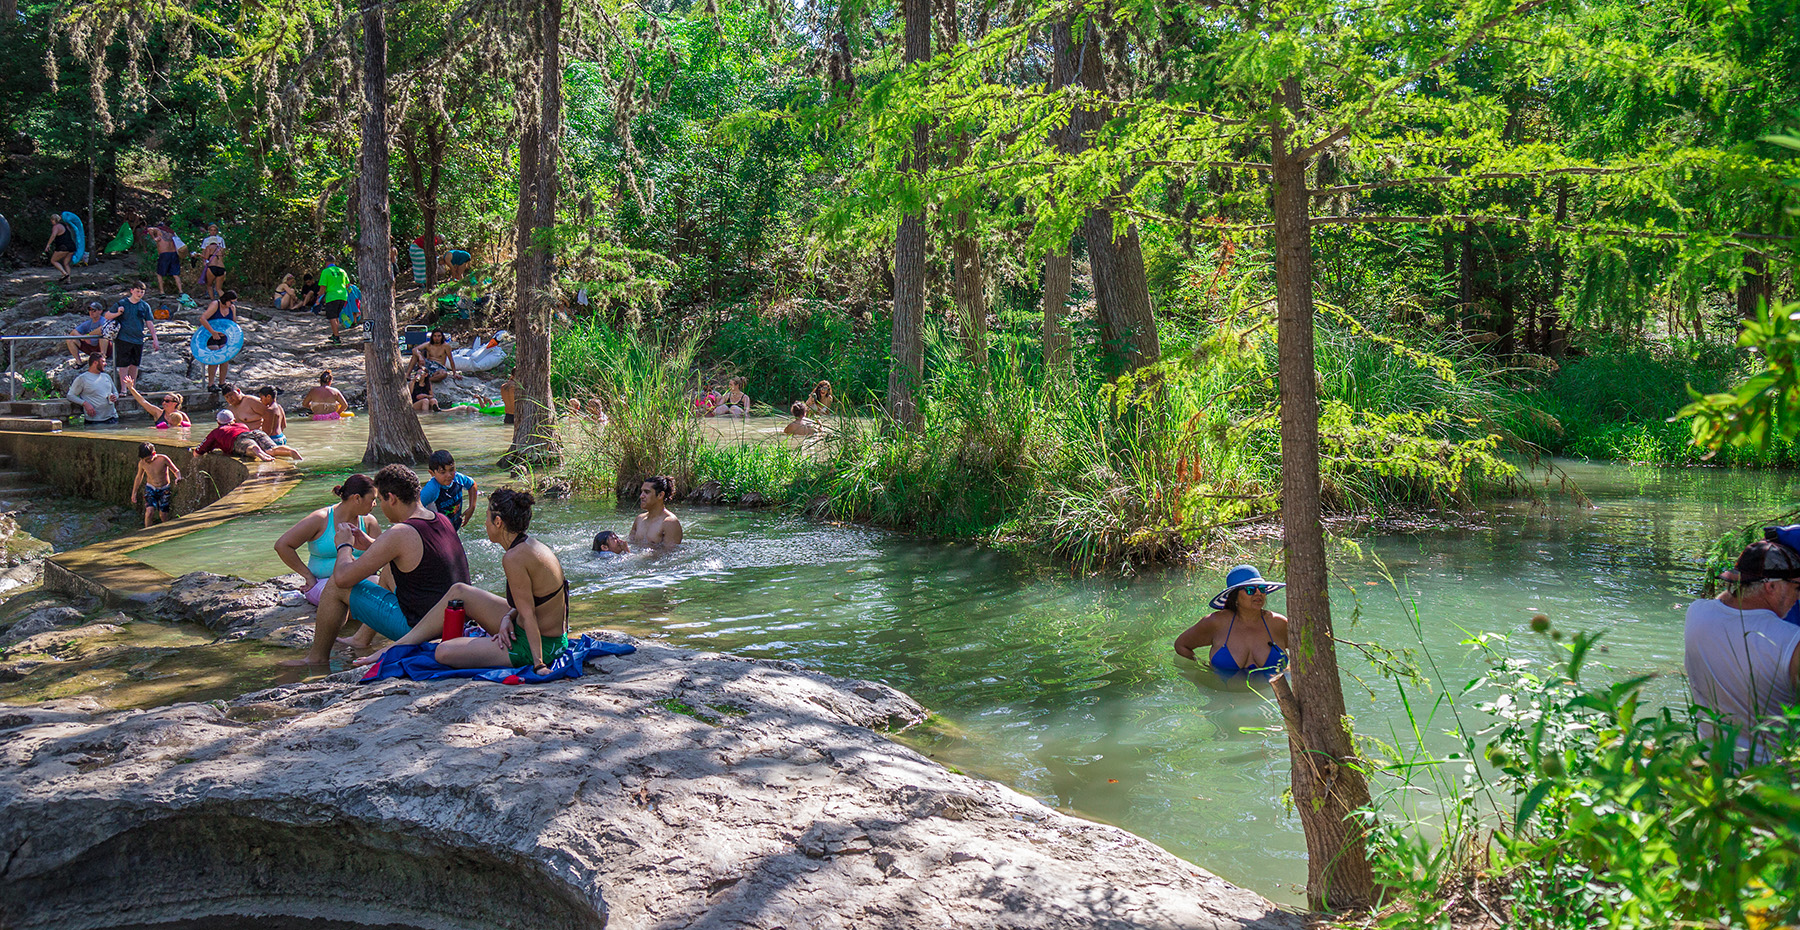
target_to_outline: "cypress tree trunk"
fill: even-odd
[[[983,264],[979,241],[972,235],[970,215],[967,210],[959,210],[956,219],[956,232],[952,242],[952,253],[954,269],[954,287],[964,353],[981,377],[985,378],[988,348],[987,311]]]
[[[408,401],[397,340],[398,325],[393,302],[393,270],[388,256],[390,239],[387,67],[384,5],[378,0],[365,0],[362,11],[364,37],[362,132],[356,202],[356,258],[367,338],[365,353],[369,431],[363,464],[370,467],[394,463],[423,463],[432,452],[417,415]]]
[[[1271,124],[1274,238],[1277,289],[1283,540],[1287,569],[1287,604],[1290,626],[1291,665],[1287,676],[1275,686],[1290,740],[1292,794],[1308,845],[1308,900],[1314,910],[1363,909],[1376,899],[1361,828],[1351,813],[1371,801],[1349,734],[1329,607],[1327,567],[1321,519],[1319,420],[1314,347],[1314,311],[1307,165],[1288,136],[1287,116],[1301,112],[1299,80],[1285,79],[1275,102],[1279,109]]]
[[[925,307],[925,255],[926,241],[923,211],[903,215],[895,236],[893,301],[894,313],[887,405],[890,416],[911,430],[921,425],[916,395],[923,380],[923,354],[922,325]],[[930,0],[905,0],[905,61],[910,64],[930,59],[931,33]],[[915,176],[922,173],[930,134],[926,123],[914,125],[912,153],[902,163],[902,171]]]
[[[1088,213],[1081,228],[1087,246],[1106,354],[1114,371],[1128,371],[1156,361],[1161,354],[1136,225],[1128,224],[1119,231],[1107,198]],[[1080,47],[1074,46],[1072,28],[1067,22],[1052,26],[1052,43],[1064,47],[1055,53],[1059,63],[1073,55],[1074,76],[1085,89],[1104,99],[1109,93],[1102,60],[1104,50],[1093,16],[1088,17]],[[1092,145],[1093,137],[1110,117],[1105,107],[1078,107],[1072,114],[1063,149],[1076,153]]]
[[[1045,258],[1043,280],[1043,310],[1042,343],[1046,367],[1053,376],[1061,377],[1068,374],[1071,366],[1070,336],[1063,321],[1071,285],[1071,254],[1067,247],[1049,252]]]
[[[547,240],[554,226],[557,194],[557,162],[562,108],[560,50],[561,0],[540,0],[533,32],[541,47],[535,107],[530,94],[521,94],[521,100],[528,109],[520,145],[520,197],[516,220],[514,328],[518,346],[515,373],[515,432],[504,462],[537,462],[553,459],[557,453],[553,428],[553,404],[550,388],[550,324],[556,298],[554,292],[554,246]]]

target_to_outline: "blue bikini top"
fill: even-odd
[[[1272,674],[1280,670],[1286,661],[1285,652],[1272,641],[1272,633],[1269,633],[1266,617],[1261,618],[1266,632],[1270,637],[1269,642],[1270,650],[1264,665],[1247,669],[1240,666],[1231,653],[1228,646],[1215,649],[1209,658],[1209,664],[1223,676],[1232,676],[1242,672]],[[1235,610],[1225,638],[1228,644],[1230,634],[1235,622]]]

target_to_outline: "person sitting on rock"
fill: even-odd
[[[667,476],[654,476],[643,480],[640,490],[640,504],[645,508],[635,519],[629,534],[629,542],[634,548],[671,549],[679,546],[682,540],[682,528],[679,518],[665,507],[673,492],[673,479]]]
[[[305,658],[283,661],[288,666],[327,665],[338,631],[349,614],[389,639],[400,640],[440,603],[453,586],[469,581],[468,561],[457,532],[448,519],[427,510],[419,499],[420,482],[416,473],[407,465],[393,464],[383,468],[373,478],[379,506],[390,527],[376,538],[347,522],[339,521],[334,531],[335,557],[330,583],[321,591],[312,647]],[[359,584],[391,566],[394,590]],[[351,552],[362,548],[365,554],[356,558]]]
[[[333,544],[337,523],[346,522],[359,526],[368,538],[378,538],[382,532],[379,521],[371,514],[376,502],[375,484],[367,475],[353,474],[333,490],[339,503],[313,511],[284,533],[273,546],[282,562],[301,576],[306,600],[316,606],[336,566]],[[362,557],[364,552],[353,548],[352,558]],[[373,579],[365,579],[358,584],[377,584]],[[299,552],[304,546],[307,556],[302,560]]]
[[[90,301],[87,319],[79,323],[69,334],[72,338],[64,342],[72,364],[79,364],[82,358],[91,355],[111,357],[111,340],[108,334],[109,322],[104,318],[105,305],[98,301]]]
[[[483,635],[466,636],[443,641],[434,652],[437,663],[456,668],[530,668],[539,675],[546,674],[568,645],[569,623],[568,583],[554,549],[527,535],[535,500],[529,492],[502,488],[490,494],[485,527],[488,540],[502,547],[506,594],[504,598],[463,582],[452,586],[397,644],[420,644],[441,637],[444,627],[444,613],[451,600],[462,600],[466,621],[476,624]],[[376,662],[380,653],[357,660],[360,666]]]
[[[334,376],[330,370],[325,370],[320,373],[317,385],[303,397],[302,402],[310,411],[314,420],[338,420],[349,408],[347,399],[333,384]]]
[[[438,382],[453,376],[460,379],[463,375],[457,369],[454,357],[455,346],[448,343],[446,334],[440,330],[431,332],[427,342],[421,344],[414,349],[413,357],[415,366],[423,369],[432,382]]]

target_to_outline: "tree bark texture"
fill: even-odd
[[[387,55],[384,5],[378,0],[366,0],[361,11],[364,36],[362,132],[356,202],[356,258],[366,332],[365,357],[369,429],[363,464],[370,467],[394,463],[424,463],[432,451],[416,413],[408,402],[398,343],[392,266],[390,262],[389,155],[387,123]]]
[[[926,242],[925,218],[922,211],[903,216],[896,232],[894,250],[893,327],[887,409],[892,418],[911,430],[922,426],[917,397],[923,382],[923,343],[922,326],[925,309],[925,264]],[[931,0],[905,0],[905,61],[910,64],[931,58]],[[929,127],[922,122],[914,126],[912,152],[902,163],[902,172],[915,177],[922,173],[929,141]]]
[[[423,241],[432,244],[424,248],[427,254],[425,288],[428,292],[438,285],[437,221],[439,214],[438,194],[441,179],[443,155],[448,135],[447,128],[434,115],[419,122],[423,125],[413,127],[403,136],[404,150],[414,197],[421,211]]]
[[[520,105],[527,110],[520,146],[520,195],[516,223],[514,326],[517,349],[515,372],[515,432],[505,460],[531,462],[553,459],[557,453],[554,432],[554,408],[550,387],[550,326],[555,304],[553,232],[557,197],[557,161],[562,113],[560,40],[563,0],[540,0],[533,29],[540,53],[535,97],[521,92]]]
[[[979,241],[971,232],[971,219],[968,210],[959,210],[956,217],[956,230],[951,244],[954,269],[954,287],[964,354],[980,375],[985,378],[987,367],[988,339],[987,323],[988,307],[986,298],[983,262]]]
[[[1071,366],[1070,335],[1064,322],[1072,275],[1070,249],[1064,248],[1049,252],[1045,258],[1043,278],[1043,309],[1042,344],[1046,367],[1053,376],[1069,374]]]
[[[1138,233],[1133,223],[1118,229],[1108,196],[1087,213],[1081,228],[1087,244],[1105,353],[1114,372],[1128,371],[1156,361],[1160,356],[1160,347]],[[1087,17],[1081,43],[1074,43],[1072,27],[1067,21],[1053,24],[1051,31],[1057,71],[1073,63],[1073,78],[1086,90],[1104,99],[1109,92],[1103,64],[1104,48],[1092,15]],[[1064,151],[1079,152],[1091,146],[1095,135],[1111,116],[1105,107],[1081,106],[1073,111],[1063,145]]]
[[[1768,269],[1768,263],[1762,252],[1748,251],[1743,259],[1744,275],[1736,294],[1737,311],[1743,320],[1753,320],[1757,318],[1762,305],[1773,301],[1773,275]]]
[[[1313,270],[1306,160],[1296,153],[1299,144],[1289,138],[1288,113],[1301,110],[1299,81],[1284,80],[1271,126],[1274,238],[1277,290],[1283,541],[1287,568],[1291,687],[1278,690],[1290,740],[1292,793],[1307,842],[1309,860],[1308,899],[1315,910],[1358,909],[1369,905],[1376,899],[1361,828],[1351,813],[1371,801],[1366,782],[1355,763],[1334,643],[1321,512],[1319,405],[1315,378]]]

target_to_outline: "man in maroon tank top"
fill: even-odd
[[[334,529],[337,547],[336,566],[320,597],[313,644],[306,658],[283,661],[283,665],[326,665],[338,632],[348,614],[392,640],[399,640],[454,584],[469,582],[468,561],[457,532],[446,517],[429,511],[419,500],[420,480],[411,467],[395,464],[382,468],[373,479],[381,509],[391,527],[373,540],[358,527],[341,522]],[[391,566],[395,587],[393,592],[376,585],[358,584]],[[362,557],[353,557],[352,549],[363,550]]]

